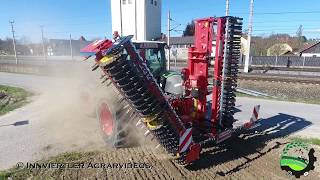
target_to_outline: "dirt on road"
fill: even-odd
[[[27,177],[31,177],[35,179],[51,178],[56,179],[254,179],[295,179],[295,176],[289,176],[285,171],[280,168],[279,161],[281,153],[284,147],[290,140],[286,138],[278,138],[276,134],[258,133],[258,134],[251,132],[231,139],[222,145],[208,148],[204,150],[199,160],[190,166],[184,167],[176,164],[161,148],[155,150],[154,145],[146,145],[138,147],[87,153],[81,153],[65,154],[52,159],[48,161],[41,161],[41,163],[55,162],[56,163],[70,163],[68,165],[83,164],[82,168],[66,169],[33,169],[30,171],[22,170],[10,175],[15,179],[22,179]],[[315,170],[310,171],[308,176],[301,176],[301,179],[320,179],[319,161],[315,161]],[[315,157],[320,157],[319,147],[315,147]]]

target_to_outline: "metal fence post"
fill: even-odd
[[[275,68],[277,66],[278,58],[278,56],[276,56],[275,63]]]
[[[304,69],[306,57],[304,55],[303,60],[303,64],[302,66]]]

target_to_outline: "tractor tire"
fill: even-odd
[[[128,121],[129,121],[129,116],[127,112],[127,111],[122,104],[119,104],[120,107],[115,108],[111,107],[111,106],[105,98],[98,103],[96,110],[96,114],[100,128],[102,137],[108,146],[110,146],[114,148],[120,148],[129,147],[133,143],[133,139],[129,139],[130,135],[130,129]]]

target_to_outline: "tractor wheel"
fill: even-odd
[[[102,136],[105,142],[109,145],[115,148],[119,148],[126,147],[130,146],[131,142],[130,142],[128,137],[129,133],[128,122],[128,115],[122,105],[119,105],[123,107],[121,108],[114,109],[109,105],[107,100],[101,100],[96,109],[96,112],[97,118],[99,122],[100,127]]]

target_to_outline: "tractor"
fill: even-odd
[[[139,130],[129,127],[137,125],[128,122],[128,119],[132,119],[132,115],[126,111],[127,104],[123,102],[123,98],[116,98],[115,102],[112,102],[112,100],[101,97],[95,97],[98,98],[97,103],[95,109],[94,116],[98,119],[102,136],[107,145],[111,145],[112,147],[117,148],[128,147],[137,144],[140,140],[134,135],[139,132]],[[166,93],[177,94],[175,95],[182,94],[182,81],[180,72],[170,71],[166,71],[166,64],[167,62],[165,53],[166,43],[161,41],[133,41],[133,44],[140,55],[148,66],[151,71],[157,82],[163,89]],[[102,41],[95,41],[87,47],[81,50],[82,55],[87,56],[93,53],[90,47],[94,46]],[[88,94],[89,90],[87,88],[82,94],[84,101],[87,102],[90,95]],[[118,97],[116,91],[108,91],[111,96]],[[166,86],[161,85],[166,83]],[[117,105],[112,105],[115,103]]]
[[[95,59],[92,70],[101,69],[103,81],[108,87],[112,86],[120,97],[118,101],[119,109],[114,111],[107,102],[100,103],[97,109],[97,114],[105,140],[115,147],[127,147],[133,142],[131,138],[135,132],[127,128],[134,126],[143,126],[146,130],[144,135],[153,137],[168,153],[172,155],[179,164],[186,165],[190,164],[199,158],[202,149],[209,144],[218,144],[231,137],[233,133],[248,129],[254,126],[258,121],[259,106],[255,107],[251,119],[241,127],[234,127],[235,102],[238,70],[238,60],[240,56],[240,40],[242,33],[242,18],[227,16],[225,17],[210,17],[195,20],[195,32],[194,45],[188,49],[188,56],[187,67],[180,72],[172,72],[166,69],[165,50],[166,44],[161,42],[135,42],[131,40],[133,36],[118,37],[113,40],[101,40],[94,42],[81,50],[87,59],[94,55]],[[212,58],[212,40],[216,39],[215,56]],[[213,68],[213,74],[209,75],[209,68]]]

